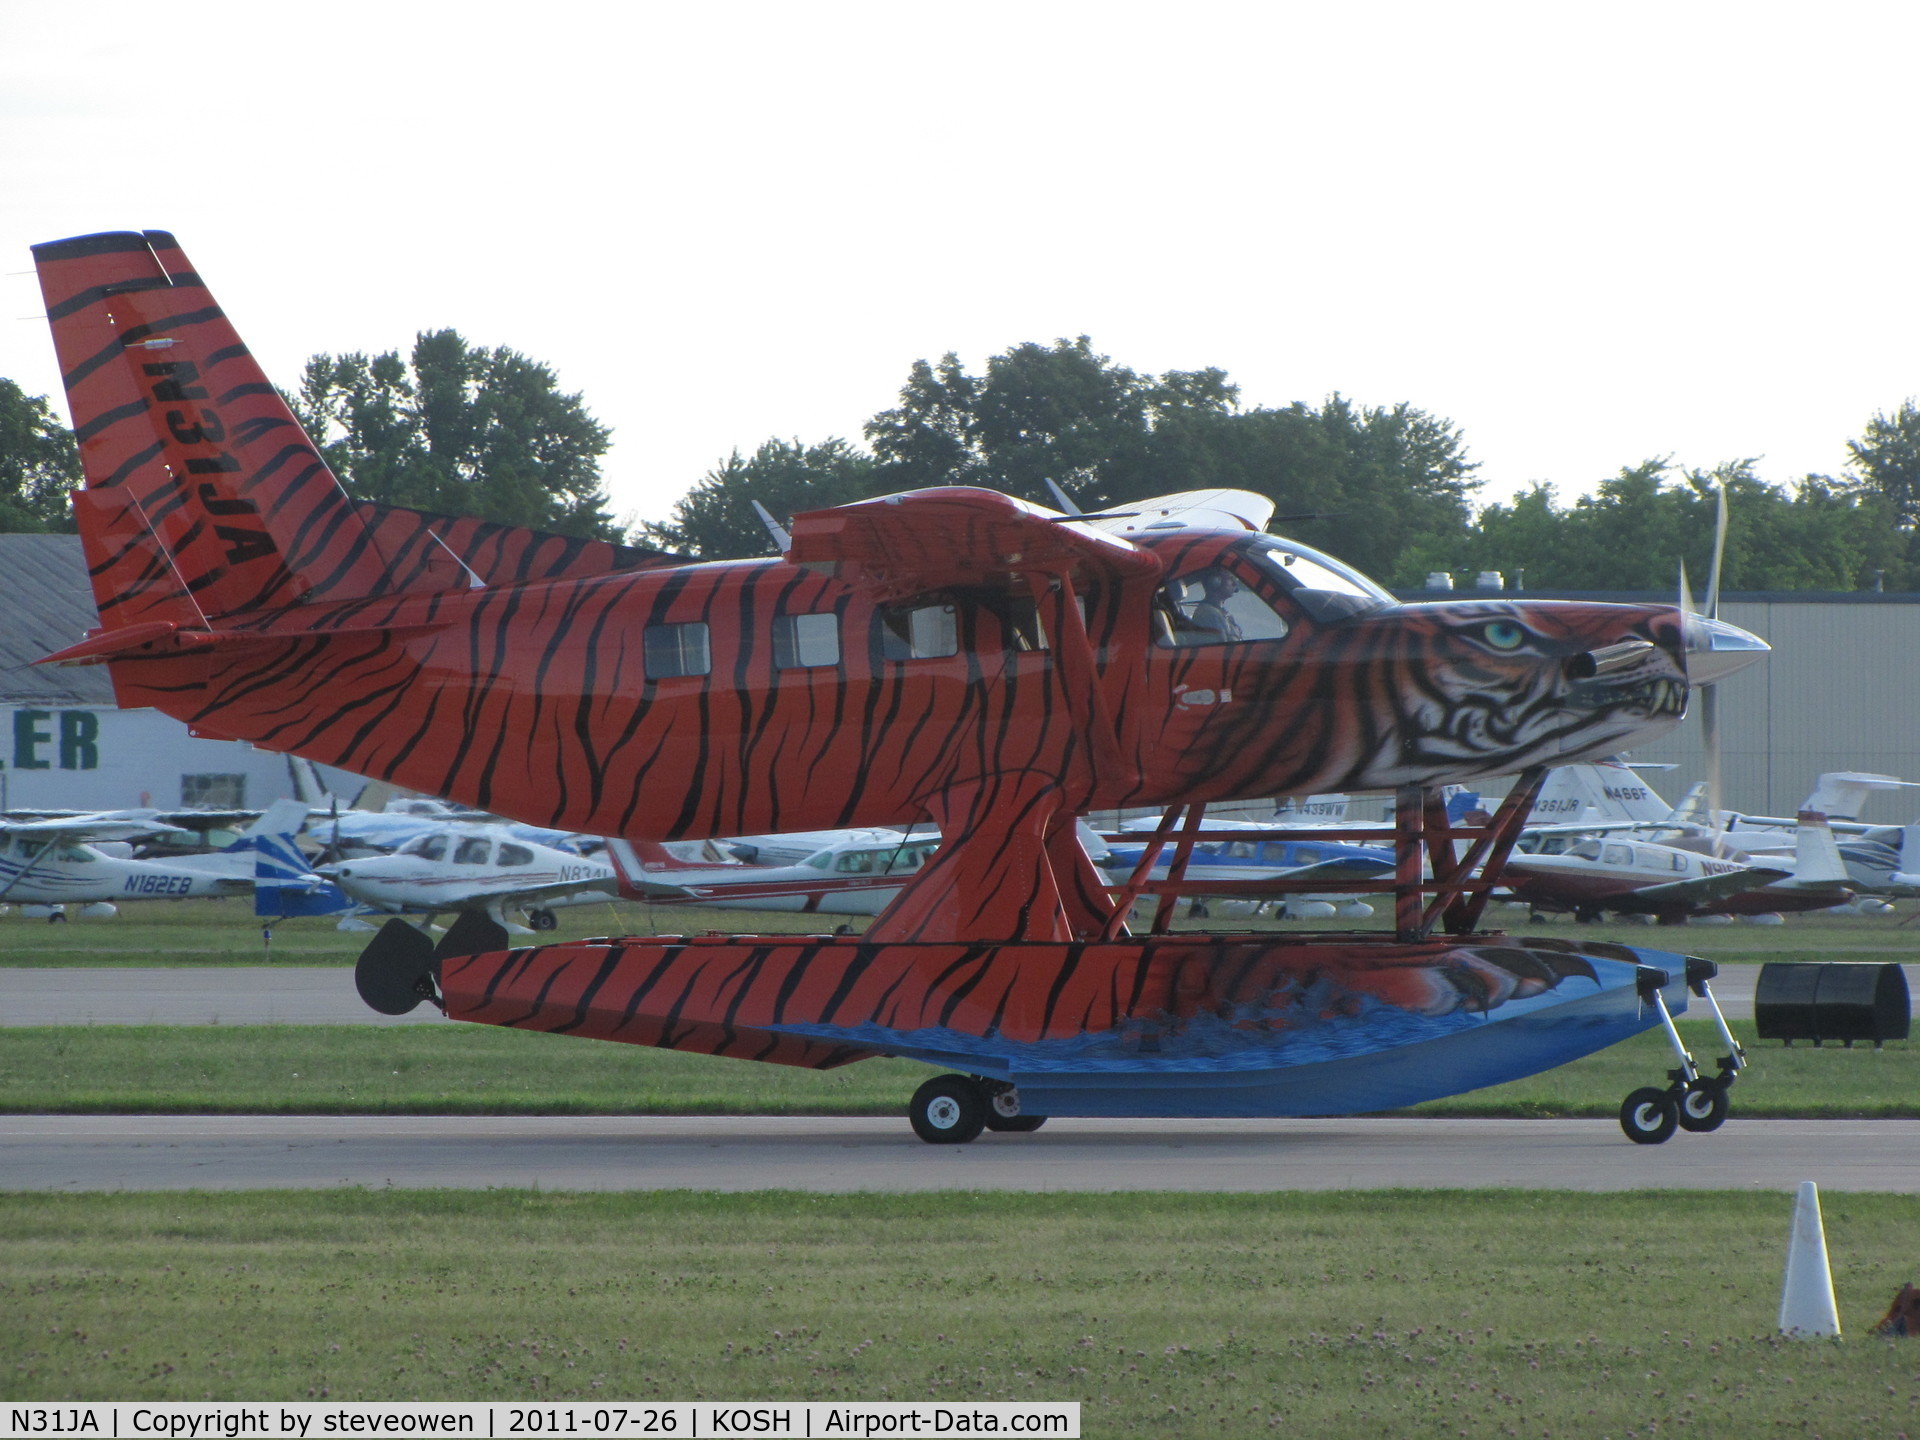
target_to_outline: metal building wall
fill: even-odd
[[[1867,595],[1810,599],[1782,595],[1723,602],[1722,617],[1765,638],[1774,648],[1769,658],[1718,687],[1724,803],[1733,809],[1789,815],[1805,800],[1820,772],[1842,770],[1877,772],[1920,781],[1920,597]],[[1676,771],[1648,777],[1661,795],[1675,801],[1704,773],[1698,698],[1685,723],[1666,740],[1634,751],[1631,760],[1677,763]],[[1863,818],[1884,823],[1904,823],[1920,815],[1920,791],[1874,795]]]

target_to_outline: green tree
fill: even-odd
[[[1886,498],[1895,508],[1903,524],[1911,526],[1920,521],[1920,410],[1911,398],[1890,415],[1877,412],[1868,423],[1861,438],[1848,442],[1849,465],[1863,486]]]
[[[73,532],[74,526],[68,493],[81,483],[82,471],[73,434],[55,418],[45,396],[28,396],[17,383],[0,377],[0,533]]]
[[[396,353],[312,356],[292,405],[347,489],[355,497],[579,536],[619,540],[620,530],[607,513],[599,466],[611,434],[586,408],[579,394],[562,392],[550,368],[506,347],[473,347],[452,329],[420,334],[407,362]]]
[[[875,416],[864,429],[875,454],[888,469],[887,487],[895,490],[957,484],[980,484],[1044,504],[1053,503],[1046,481],[1054,481],[1084,509],[1092,510],[1162,492],[1153,462],[1155,433],[1180,415],[1225,413],[1238,395],[1222,371],[1172,372],[1158,378],[1143,376],[1096,353],[1085,335],[1044,346],[1030,341],[989,359],[984,376],[969,376],[951,352],[936,365],[915,361],[897,407]]]
[[[1560,509],[1547,486],[1536,486],[1508,503],[1487,506],[1458,543],[1433,545],[1423,556],[1435,570],[1501,570],[1511,577],[1523,569],[1527,588],[1674,593],[1683,561],[1697,602],[1703,599],[1711,568],[1718,485],[1727,488],[1729,522],[1723,574],[1723,590],[1871,588],[1879,571],[1897,582],[1906,572],[1889,504],[1882,497],[1815,475],[1786,487],[1762,482],[1744,459],[1707,470],[1677,470],[1665,459],[1653,459],[1623,470],[1569,507]]]
[[[737,558],[774,553],[772,537],[752,506],[756,500],[784,527],[795,513],[848,503],[883,492],[877,481],[882,469],[875,460],[839,438],[807,448],[796,441],[769,440],[748,459],[736,452],[708,474],[679,501],[669,522],[641,526],[641,543],[706,559]]]

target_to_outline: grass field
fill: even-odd
[[[872,1060],[825,1073],[492,1027],[452,1024],[443,1026],[73,1027],[0,1029],[0,1112],[663,1114],[899,1115],[916,1085],[934,1070],[911,1061]],[[1920,1047],[1897,1041],[1883,1049],[1763,1045],[1753,1039],[1751,1024],[1735,1022],[1754,1064],[1733,1092],[1736,1116],[1920,1117]],[[1612,1116],[1629,1089],[1662,1082],[1672,1061],[1663,1037],[1650,1033],[1544,1075],[1424,1105],[1415,1112],[1452,1116]],[[1706,1022],[1681,1022],[1694,1057],[1709,1068],[1718,1037]]]
[[[602,1398],[1081,1399],[1086,1434],[1393,1436],[1895,1435],[1920,1422],[1920,1352],[1866,1333],[1920,1261],[1920,1209],[1908,1197],[1828,1194],[1824,1209],[1845,1341],[1786,1342],[1773,1335],[1791,1198],[1772,1194],[1355,1193],[1323,1195],[816,1196],[783,1193],[594,1195],[340,1191],[276,1194],[0,1196],[0,1395],[10,1399]]]
[[[341,933],[324,917],[277,922],[268,945],[246,901],[205,900],[128,904],[116,918],[50,924],[13,913],[0,918],[0,966],[282,964],[351,964],[370,937],[365,933]],[[1920,959],[1920,927],[1900,924],[1914,908],[1906,905],[1898,917],[1792,916],[1780,927],[1737,925],[1666,928],[1627,924],[1576,926],[1566,922],[1532,926],[1524,912],[1494,906],[1485,922],[1492,928],[1606,940],[1733,961],[1841,959]],[[575,939],[589,936],[701,933],[706,931],[808,934],[831,930],[842,921],[863,930],[867,919],[690,907],[650,907],[611,902],[559,909],[559,928],[540,939]],[[1390,921],[1384,901],[1373,921],[1316,923],[1315,929],[1379,928]],[[1282,921],[1253,921],[1245,927],[1301,934],[1303,925]],[[1225,928],[1242,922],[1182,920],[1179,928]]]

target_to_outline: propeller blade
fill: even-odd
[[[1711,620],[1718,620],[1722,572],[1729,517],[1727,496],[1725,482],[1720,476],[1714,476],[1717,494],[1717,508],[1714,544],[1708,582],[1704,616]]]

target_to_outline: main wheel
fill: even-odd
[[[1661,1144],[1672,1136],[1679,1122],[1679,1107],[1668,1091],[1652,1087],[1643,1087],[1630,1093],[1622,1104],[1619,1114],[1621,1127],[1629,1139],[1638,1144]]]
[[[915,1134],[929,1144],[961,1144],[973,1141],[987,1124],[990,1111],[989,1102],[980,1085],[965,1075],[947,1074],[928,1080],[916,1090],[909,1107],[909,1119]]]
[[[1010,1086],[995,1093],[990,1100],[985,1125],[988,1130],[1004,1133],[1030,1133],[1040,1128],[1048,1117],[1021,1113],[1018,1090]]]
[[[526,912],[530,927],[537,932],[549,932],[557,927],[557,917],[551,909],[537,908]]]
[[[1677,1106],[1677,1124],[1688,1132],[1703,1133],[1718,1129],[1728,1117],[1730,1102],[1726,1087],[1715,1078],[1700,1077],[1688,1085]]]

